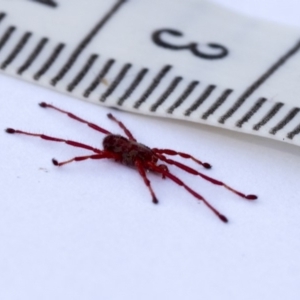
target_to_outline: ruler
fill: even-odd
[[[137,113],[179,119],[211,125],[300,145],[300,52],[300,30],[289,28],[240,15],[207,1],[195,0],[80,0],[76,1],[58,0],[0,0],[0,72],[88,101]]]

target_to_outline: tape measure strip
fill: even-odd
[[[57,75],[51,80],[51,84],[55,86],[59,80],[61,80],[65,75],[71,68],[72,66],[76,61],[78,57],[86,47],[109,20],[120,8],[127,0],[120,0],[116,2],[116,3],[107,14],[105,14],[103,18],[100,21],[82,41],[74,51],[68,60],[63,66]]]
[[[98,53],[86,53],[85,49],[88,44],[121,7],[126,1],[116,1],[111,8],[74,50],[68,49],[70,47],[62,42],[52,42],[50,38],[27,32],[8,22],[6,28],[4,23],[10,17],[4,12],[0,12],[0,61],[1,69],[10,74],[20,76],[31,81],[38,81],[47,86],[54,86],[56,90],[66,92],[82,99],[87,99],[93,102],[145,114],[183,119],[270,137],[276,139],[300,145],[300,121],[299,108],[279,102],[274,102],[263,96],[252,100],[254,92],[299,51],[300,42],[297,42],[280,57],[239,96],[233,88],[223,88],[213,83],[209,83],[176,74],[176,69],[170,65],[165,65],[158,71],[149,68],[141,67],[129,62],[124,64],[113,58],[104,58]],[[67,84],[60,82],[65,77]],[[22,55],[22,61],[17,60]]]

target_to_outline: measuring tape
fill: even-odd
[[[197,122],[252,134],[300,145],[300,31],[242,16],[206,1],[196,0],[100,0],[69,1],[65,0],[0,0],[0,64],[1,72],[92,102],[132,112]]]

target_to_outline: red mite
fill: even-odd
[[[221,186],[240,196],[248,200],[254,200],[258,197],[254,195],[247,195],[236,190],[230,187],[226,184],[210,177],[186,165],[174,160],[168,158],[167,156],[173,156],[177,155],[183,158],[192,160],[207,169],[211,168],[210,164],[202,162],[187,153],[179,152],[169,149],[150,148],[140,143],[138,143],[131,133],[121,121],[117,120],[110,112],[107,117],[117,123],[124,132],[126,137],[119,135],[113,134],[107,130],[97,125],[84,120],[73,114],[49,104],[43,102],[38,105],[44,108],[51,108],[62,113],[75,120],[83,123],[87,125],[91,128],[106,135],[103,141],[103,150],[95,148],[85,144],[70,140],[53,137],[47,135],[27,132],[10,128],[5,129],[7,133],[13,134],[17,133],[41,138],[49,141],[58,142],[63,142],[74,147],[83,148],[91,151],[95,154],[84,156],[78,156],[66,161],[59,162],[55,159],[51,160],[55,166],[61,166],[74,161],[82,161],[88,159],[111,159],[127,166],[136,168],[151,194],[153,203],[157,204],[158,200],[153,190],[150,182],[146,175],[146,171],[150,171],[161,174],[164,179],[168,178],[186,190],[196,198],[201,201],[216,215],[224,222],[228,222],[228,219],[216,209],[204,198],[168,170],[167,164],[175,166],[193,175],[199,176],[213,184]],[[166,164],[159,164],[159,161],[166,163]]]

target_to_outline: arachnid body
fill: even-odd
[[[230,187],[226,184],[220,181],[210,177],[186,165],[167,157],[168,156],[179,156],[186,159],[190,159],[207,169],[211,168],[210,164],[202,162],[189,154],[169,149],[150,148],[138,142],[124,124],[115,118],[112,114],[107,114],[108,118],[117,123],[124,132],[126,137],[112,133],[105,129],[93,123],[91,123],[71,113],[49,104],[43,102],[39,105],[44,108],[51,108],[66,115],[71,118],[87,125],[91,128],[106,135],[103,141],[103,150],[85,144],[70,140],[53,137],[47,135],[27,132],[7,127],[6,132],[12,134],[22,134],[41,138],[49,141],[58,142],[62,142],[74,147],[82,148],[93,152],[93,154],[84,156],[79,156],[63,162],[59,162],[55,159],[51,160],[55,166],[61,166],[74,161],[82,161],[88,159],[111,159],[130,167],[137,169],[147,187],[151,194],[153,203],[157,204],[158,200],[153,190],[150,182],[146,175],[146,171],[151,171],[162,175],[163,178],[168,178],[177,184],[182,187],[196,198],[201,201],[216,215],[224,222],[228,222],[228,219],[215,208],[202,196],[187,185],[175,175],[169,171],[167,164],[175,166],[184,171],[193,175],[198,176],[216,185],[222,186],[243,198],[250,200],[254,200],[258,197],[254,195],[247,195],[236,190]]]

